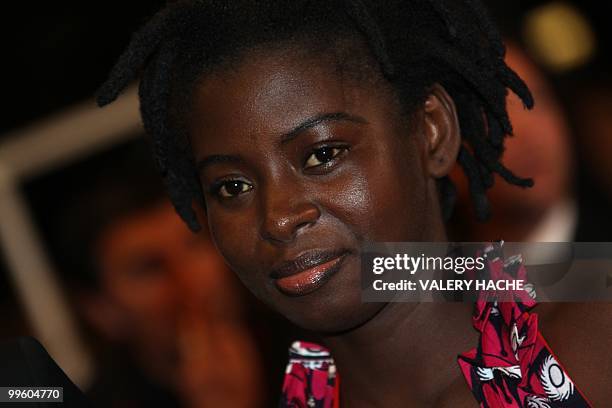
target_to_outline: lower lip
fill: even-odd
[[[324,263],[287,277],[280,278],[275,280],[275,284],[280,291],[291,296],[300,296],[308,294],[323,286],[329,279],[333,275],[339,270],[346,255],[346,253],[340,256]]]

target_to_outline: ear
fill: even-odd
[[[459,123],[454,102],[445,89],[440,84],[435,84],[431,89],[429,94],[423,106],[424,120],[424,133],[426,141],[425,164],[430,176],[434,178],[440,178],[449,174],[455,165],[461,143],[461,139]]]

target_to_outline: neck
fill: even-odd
[[[324,337],[323,341],[331,351],[340,374],[340,399],[342,406],[403,407],[431,407],[461,375],[456,359],[457,355],[475,346],[478,339],[477,333],[471,326],[471,303],[389,303],[372,319],[358,328],[344,334]]]
[[[340,378],[340,401],[343,407],[367,406],[372,407],[431,407],[462,374],[456,361],[457,355],[475,346],[478,340],[478,335],[471,325],[473,303],[426,303],[392,302],[386,304],[372,319],[357,328],[340,334],[324,336],[322,341],[330,350],[336,364]],[[443,242],[447,240],[444,225],[441,218],[430,221],[428,230],[421,240],[432,242]]]

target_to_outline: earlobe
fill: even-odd
[[[460,129],[454,101],[441,85],[436,84],[432,87],[428,96],[423,106],[424,118],[424,132],[427,146],[426,157],[427,168],[431,177],[436,178],[440,178],[449,174],[455,164],[461,143]]]

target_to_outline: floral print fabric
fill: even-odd
[[[318,344],[297,341],[293,343],[289,351],[289,361],[285,375],[280,405],[281,408],[334,408],[338,406],[338,393],[339,389],[334,362],[328,350]]]
[[[460,355],[458,359],[459,365],[472,392],[481,407],[520,408],[582,408],[591,406],[577,389],[565,370],[561,365],[538,330],[538,315],[529,312],[536,304],[536,292],[529,283],[524,290],[512,293],[514,301],[495,302],[490,300],[494,293],[479,292],[479,297],[475,304],[472,320],[473,326],[480,334],[478,346]],[[521,279],[527,282],[527,272],[520,256],[514,256],[504,259],[502,249],[502,243],[494,243],[483,250],[489,266],[485,270],[491,280]]]
[[[483,291],[479,292],[472,319],[473,327],[480,333],[478,346],[458,356],[459,366],[479,406],[483,408],[587,408],[592,407],[578,390],[538,330],[538,315],[529,312],[536,304],[534,286],[526,285],[524,290],[512,293],[514,301],[490,301],[495,294]],[[289,359],[283,386],[280,408],[339,408],[339,380],[333,360],[328,350],[316,344],[296,341],[290,348]],[[482,251],[487,261],[485,271],[489,279],[527,279],[527,273],[520,256],[503,257],[502,243],[494,243]]]

